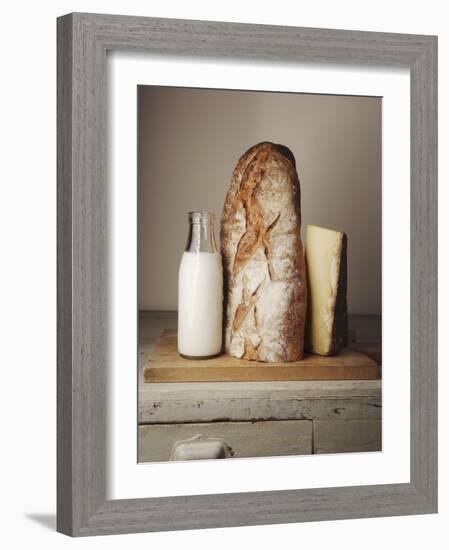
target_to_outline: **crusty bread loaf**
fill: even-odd
[[[268,362],[283,362],[302,360],[304,344],[304,330],[307,302],[307,290],[303,249],[301,239],[300,189],[294,156],[287,147],[263,141],[249,149],[239,160],[233,173],[229,190],[227,194],[221,220],[221,249],[224,272],[224,343],[225,351],[235,357]]]

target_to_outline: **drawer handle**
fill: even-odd
[[[229,458],[231,454],[229,446],[225,442],[225,440],[219,437],[209,437],[201,434],[199,434],[184,440],[177,441],[173,446],[170,457],[170,461],[204,460],[205,459],[220,459]]]

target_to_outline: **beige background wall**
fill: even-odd
[[[184,89],[146,86],[139,88],[139,198],[140,228],[139,309],[177,310],[177,271],[187,234],[187,212],[200,209],[214,211],[217,216],[216,236],[218,240],[219,218],[233,169],[240,155],[257,142],[267,140],[287,145],[296,157],[302,196],[303,240],[307,223],[311,223],[345,231],[348,236],[348,305],[351,313],[375,314],[381,312],[381,98]]]

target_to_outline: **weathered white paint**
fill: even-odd
[[[371,420],[316,420],[313,422],[314,444],[314,453],[364,452],[369,451],[381,451],[381,424],[380,420],[373,419]]]
[[[307,422],[313,432],[313,452],[344,452],[368,450],[379,450],[380,444],[381,412],[381,380],[328,381],[256,382],[143,383],[142,370],[162,329],[176,326],[176,317],[168,311],[154,314],[144,313],[141,317],[141,340],[139,348],[140,375],[139,380],[139,436],[146,461],[159,460],[168,460],[167,446],[174,432],[180,439],[201,433],[216,435],[225,433],[235,437],[246,437],[244,447],[249,456],[259,456],[291,454],[289,445],[278,445],[270,433],[283,433],[284,426],[292,425],[291,421]],[[270,435],[264,444],[269,450],[261,450],[265,454],[259,455],[257,436],[265,424]]]
[[[144,425],[139,427],[139,462],[162,461],[168,461],[174,446],[180,441],[200,434],[210,437],[217,437],[223,439],[228,447],[230,456],[234,458],[312,454],[312,421],[269,421],[267,422],[228,422],[220,423]]]
[[[204,394],[192,399],[167,397],[160,394],[154,399],[140,402],[139,411],[139,423],[205,422],[212,421],[241,421],[266,420],[304,419],[308,420],[321,419],[342,419],[346,418],[359,419],[369,418],[380,419],[381,415],[381,401],[379,397],[345,398],[302,398],[299,394],[295,397],[287,397],[277,396],[270,398],[255,395],[243,397],[239,396],[207,397],[205,392],[200,393]]]

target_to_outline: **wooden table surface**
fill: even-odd
[[[380,398],[382,380],[330,381],[246,382],[187,382],[173,383],[157,382],[149,383],[144,381],[142,373],[143,367],[147,361],[156,340],[163,329],[175,329],[177,325],[177,313],[172,311],[152,312],[142,311],[139,317],[139,422],[158,422],[175,421],[176,411],[169,411],[169,403],[175,404],[184,401],[216,401],[215,406],[219,407],[220,401],[232,398],[244,403],[250,394],[252,398],[259,396],[260,400],[252,401],[256,408],[252,413],[257,414],[257,402],[262,406],[269,396],[271,400],[306,399],[310,400],[331,399],[361,399]],[[380,358],[381,324],[379,316],[352,315],[349,319],[350,329],[356,333],[356,342],[350,346],[364,351],[371,350],[373,357]],[[207,407],[199,407],[194,419],[201,420],[201,413],[206,420],[210,414]],[[163,399],[167,406],[159,407],[153,405]]]
[[[232,451],[232,457],[279,456],[324,453],[381,451],[382,380],[354,380],[230,382],[144,382],[142,372],[157,339],[163,329],[175,329],[177,324],[176,312],[142,312],[140,316],[139,362],[140,366],[138,403],[139,439],[138,448],[139,462],[154,462],[167,461],[178,443],[188,441],[194,436],[223,439]],[[350,346],[380,358],[380,318],[367,316],[350,316],[350,329],[356,332],[357,341]]]

